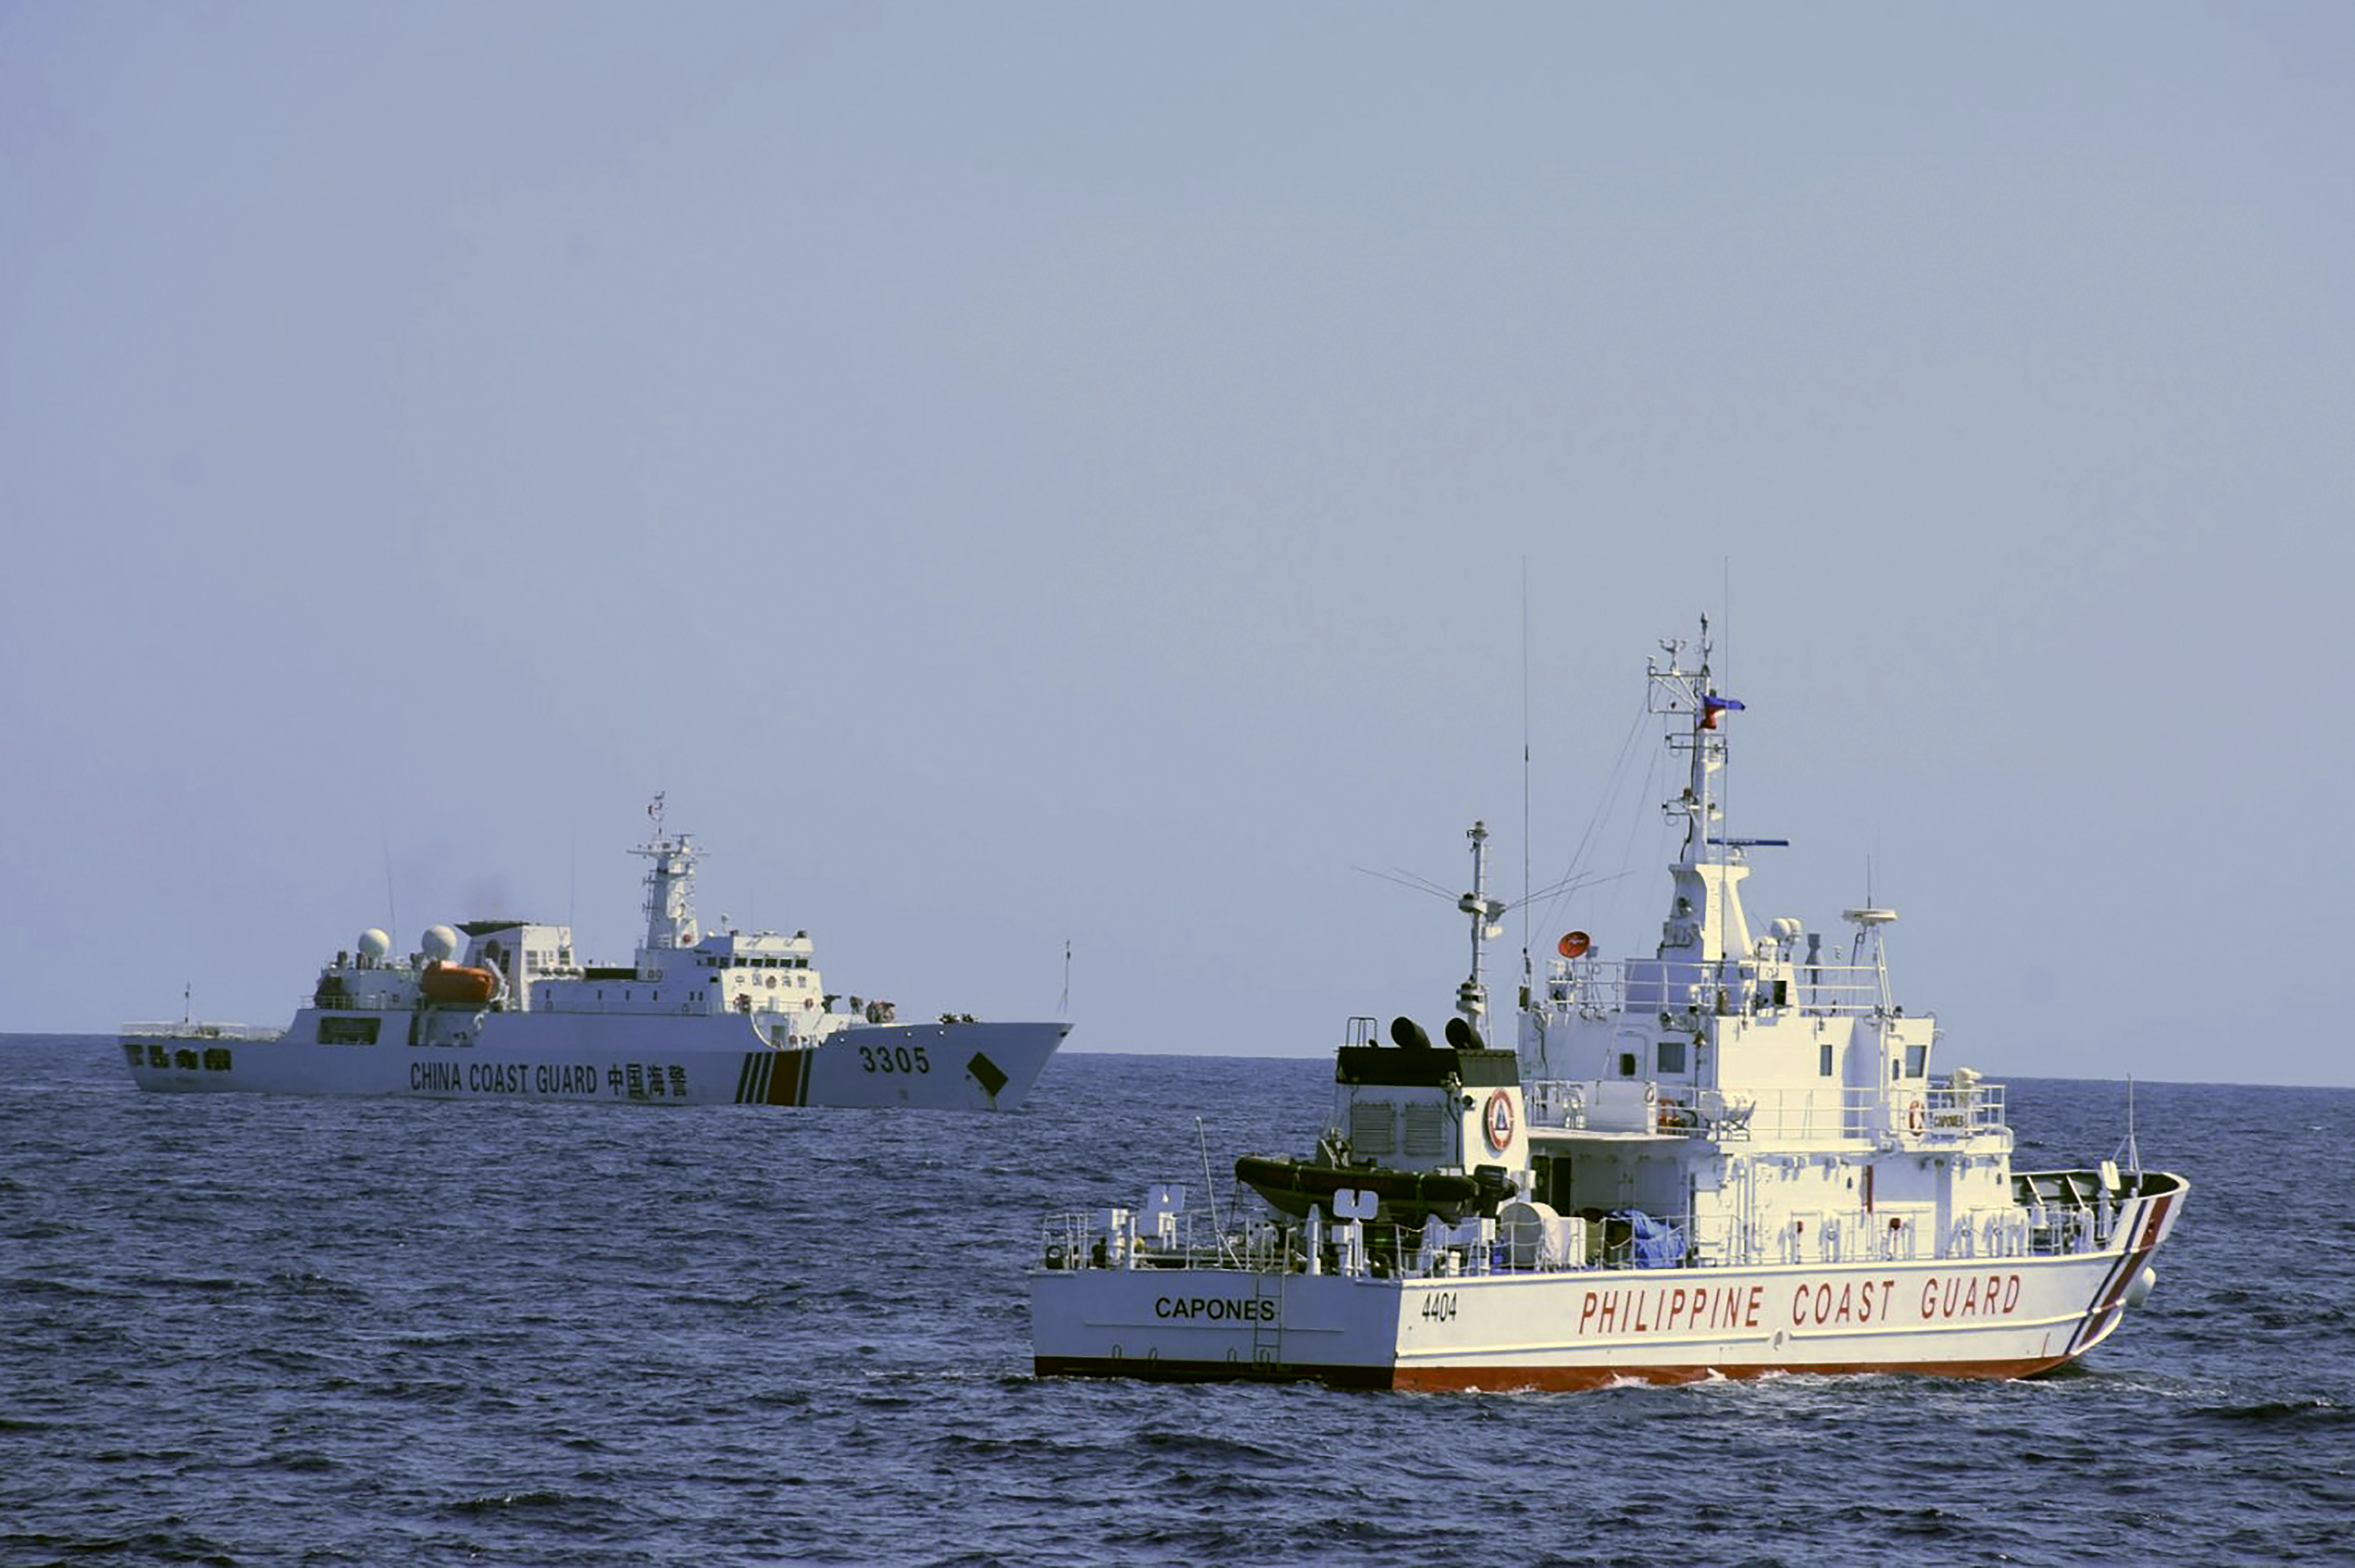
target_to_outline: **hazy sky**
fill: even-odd
[[[1941,1061],[1999,1075],[2353,1084],[2315,898],[2348,888],[2345,603],[2355,482],[2355,12],[2326,5],[1817,5],[90,4],[0,2],[1,1030],[92,1032],[181,1012],[279,1024],[357,931],[495,915],[572,921],[586,957],[624,960],[637,935],[645,799],[707,844],[704,919],[810,930],[833,988],[995,1017],[1052,1016],[1069,978],[1073,1050],[1321,1054],[1353,1013],[1445,1019],[1467,950],[1453,907],[1359,868],[1462,883],[1469,822],[1490,822],[1502,892],[1560,879],[1610,797],[1582,871],[1616,881],[1539,916],[1537,944],[1580,925],[1611,955],[1649,949],[1667,900],[1657,782],[1616,774],[1655,644],[1712,614],[1739,720],[1731,831],[1794,840],[1757,857],[1751,911],[1830,931],[1866,892],[1903,914],[1890,940],[1900,1001],[1942,1018]],[[1492,959],[1508,983],[1523,937],[1518,915]]]

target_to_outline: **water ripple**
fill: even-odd
[[[2080,1370],[2027,1384],[1801,1376],[1594,1393],[1385,1395],[1287,1387],[1040,1382],[1029,1376],[1024,1269],[1044,1210],[1135,1202],[1146,1181],[1199,1176],[1198,1109],[1217,1158],[1304,1146],[1329,1104],[1327,1062],[1074,1056],[1053,1065],[1029,1113],[999,1118],[384,1104],[136,1096],[103,1041],[16,1040],[20,1070],[0,1076],[0,1117],[17,1144],[0,1186],[0,1561],[330,1564],[924,1564],[945,1568],[1164,1563],[1695,1563],[1785,1568],[1910,1563],[2189,1564],[2355,1561],[2355,1483],[2344,1444],[2355,1399],[2355,1248],[2253,1248],[2240,1235],[2341,1237],[2355,1093],[2137,1086],[2141,1144],[2199,1183],[2150,1304]],[[2030,1162],[2079,1159],[2116,1146],[2112,1085],[2013,1085]],[[2240,1160],[2249,1128],[2267,1128],[2264,1160]]]

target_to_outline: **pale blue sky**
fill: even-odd
[[[1454,910],[1357,868],[1462,879],[1465,827],[1488,819],[1505,892],[1560,878],[1611,779],[1655,642],[1723,613],[1738,730],[1732,831],[1792,837],[1752,878],[1753,911],[1833,930],[1874,869],[1902,1001],[1944,1020],[1943,1060],[1998,1074],[2355,1084],[2324,1011],[2339,988],[2313,899],[2350,881],[2333,801],[2350,768],[2340,699],[2355,398],[2355,15],[2331,5],[618,5],[0,4],[0,1030],[96,1032],[180,1012],[278,1023],[361,927],[497,915],[572,920],[589,954],[627,957],[647,795],[706,842],[705,917],[811,929],[831,983],[923,1012],[1050,1015],[1071,943],[1072,1049],[1321,1054],[1352,1012],[1444,1019],[1465,955]],[[1656,939],[1666,850],[1651,812],[1584,869],[1627,877],[1548,917],[1625,955]],[[1521,833],[1524,562],[1534,820]]]

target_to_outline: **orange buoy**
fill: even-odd
[[[1574,930],[1562,936],[1558,944],[1558,949],[1561,955],[1567,959],[1574,959],[1587,953],[1591,946],[1589,936],[1582,931]]]

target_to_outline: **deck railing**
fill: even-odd
[[[1648,1260],[1633,1227],[1616,1216],[1502,1219],[1416,1227],[1321,1219],[1315,1224],[1262,1214],[1221,1224],[1207,1211],[1177,1208],[1111,1209],[1050,1214],[1043,1222],[1039,1257],[1049,1269],[1187,1268],[1259,1273],[1323,1273],[1416,1278],[1537,1273],[1634,1273],[1659,1267],[1725,1268],[1797,1265],[1925,1262],[2073,1255],[2103,1250],[2113,1239],[2118,1205],[2098,1199],[2068,1206],[2042,1202],[1982,1207],[1955,1217],[1941,1233],[1930,1216],[1865,1211],[1812,1213],[1764,1226],[1725,1216],[1695,1224],[1689,1215],[1663,1221],[1674,1239]]]
[[[282,1038],[282,1028],[230,1023],[198,1022],[185,1020],[169,1022],[141,1022],[123,1024],[118,1033],[123,1039],[194,1040],[240,1042],[265,1042]]]
[[[1642,959],[1554,959],[1534,1001],[1550,1008],[1597,1016],[1629,1009],[1728,1016],[1770,1010],[1793,1010],[1806,1015],[1848,1017],[1870,1015],[1888,1005],[1883,972],[1876,966],[1725,959],[1698,962]]]
[[[2005,1086],[1963,1076],[1943,1080],[1907,1080],[1876,1088],[1831,1087],[1750,1093],[1699,1087],[1672,1081],[1625,1079],[1532,1081],[1524,1085],[1526,1116],[1532,1128],[1773,1142],[1899,1141],[1924,1145],[1955,1142],[2005,1128]]]

